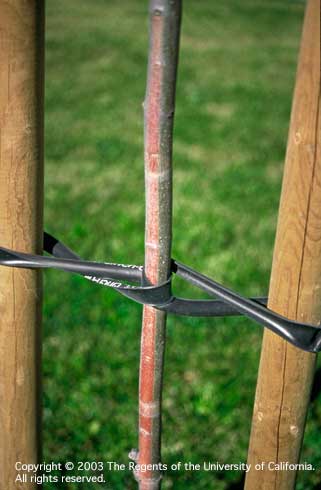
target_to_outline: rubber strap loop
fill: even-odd
[[[82,275],[87,279],[102,286],[113,288],[125,296],[139,303],[153,306],[166,312],[179,315],[212,317],[232,315],[244,315],[271,330],[297,347],[310,352],[321,352],[321,330],[319,326],[305,324],[290,320],[273,312],[266,307],[267,298],[246,298],[204,275],[177,261],[172,260],[171,275],[167,282],[154,286],[143,285],[143,266],[84,261],[78,255],[65,245],[49,234],[44,233],[44,249],[51,257],[22,253],[0,247],[0,264],[6,266],[34,269],[49,268]],[[172,293],[172,277],[174,273],[212,296],[219,298],[215,300],[196,300],[175,297]]]

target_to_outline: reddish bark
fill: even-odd
[[[172,205],[172,141],[175,93],[181,10],[181,0],[150,0],[150,40],[147,87],[144,109],[145,113],[145,176],[146,198],[145,251],[145,280],[152,284],[158,284],[167,280],[170,273]],[[140,374],[139,403],[139,451],[137,461],[140,465],[157,465],[150,471],[138,471],[136,475],[140,490],[154,490],[160,488],[161,473],[159,469],[161,438],[161,404],[166,318],[166,314],[146,305],[143,310]]]

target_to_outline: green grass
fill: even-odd
[[[297,1],[230,0],[225,2],[187,0],[185,4],[182,33],[175,126],[174,163],[174,229],[173,256],[248,295],[267,292],[282,173],[304,4]],[[46,73],[46,182],[45,217],[46,229],[61,238],[85,258],[134,263],[143,263],[144,214],[143,131],[142,101],[144,97],[147,53],[147,1],[68,0],[49,0],[47,4]],[[137,445],[137,398],[141,307],[118,295],[78,278],[55,272],[45,272],[44,352],[44,456],[47,461],[110,460],[127,463],[129,450]],[[262,330],[245,319],[218,320],[169,318],[164,390],[163,461],[169,464],[178,461],[245,461],[246,457]],[[179,490],[185,488],[226,490],[239,488],[240,473],[168,472],[162,488]],[[302,458],[318,466],[321,411],[317,398],[311,407]],[[111,490],[133,489],[137,486],[129,472],[109,472],[106,476]],[[297,486],[299,490],[315,489],[321,474],[300,473]],[[178,281],[179,293],[201,295]],[[68,485],[65,489],[100,487]]]

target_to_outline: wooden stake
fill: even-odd
[[[145,121],[145,176],[146,198],[145,255],[145,273],[147,281],[151,284],[162,283],[168,279],[170,271],[172,223],[172,140],[175,98],[175,92],[181,11],[181,0],[150,0],[150,38],[147,89],[144,107]],[[151,307],[144,307],[142,330],[139,401],[139,447],[138,464],[160,464],[161,424],[161,400],[165,338],[166,314]],[[160,488],[161,473],[158,468],[154,470],[135,473],[141,490],[152,490]]]
[[[321,319],[321,194],[320,119],[320,0],[308,0],[304,23],[290,126],[271,278],[269,297],[269,308],[289,318],[318,325]],[[268,467],[269,462],[282,462],[297,463],[299,459],[314,372],[316,356],[302,351],[292,346],[272,333],[265,330],[258,379],[249,450],[248,462],[252,465],[246,479],[245,490],[282,490],[295,488],[296,471],[271,471]],[[255,465],[264,462],[264,470],[255,470]]]
[[[0,0],[0,194],[0,242],[2,246],[22,251],[42,253],[43,163],[43,125],[44,5],[43,0]],[[0,484],[0,490],[35,489],[37,484],[16,482],[15,462],[20,461],[26,463],[36,463],[40,452],[39,434],[40,426],[40,411],[39,407],[41,287],[41,276],[37,271],[0,267]]]

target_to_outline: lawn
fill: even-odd
[[[230,0],[226,2],[187,0],[184,4],[175,125],[174,162],[174,227],[173,256],[246,295],[264,295],[268,287],[289,119],[304,6],[302,1]],[[144,216],[143,122],[142,104],[145,88],[147,53],[147,1],[125,0],[118,2],[103,0],[48,0],[46,42],[46,142],[45,227],[87,259],[143,264]],[[115,461],[127,464],[129,450],[137,445],[137,402],[141,307],[111,291],[89,283],[78,277],[48,270],[45,274],[44,339],[44,456],[47,461]],[[194,319],[169,317],[163,401],[163,462],[189,461],[240,462],[246,458],[262,331],[260,327],[245,319]],[[163,488],[229,490],[242,488],[242,474],[235,472],[169,472],[163,482]],[[310,411],[302,458],[318,466],[321,417],[320,398],[316,396]],[[105,474],[109,490],[135,489],[136,485],[130,472],[111,472]],[[320,472],[299,474],[297,489],[306,490],[317,488]],[[201,295],[179,281],[175,281],[175,290],[182,294]],[[101,488],[97,485],[70,486],[65,490]]]

